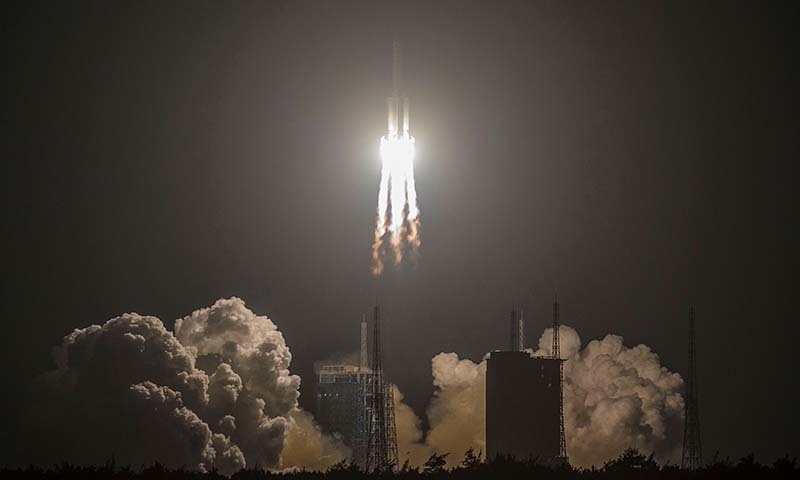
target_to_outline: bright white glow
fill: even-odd
[[[383,271],[384,260],[383,255],[387,248],[394,253],[394,263],[399,264],[407,254],[415,255],[420,244],[419,231],[419,211],[415,186],[414,175],[415,140],[407,132],[399,135],[390,132],[380,140],[380,153],[382,165],[375,234],[375,240],[373,246],[373,274],[378,275]]]
[[[408,206],[408,220],[413,221],[418,217],[419,211],[416,202],[416,196],[413,165],[415,153],[414,138],[406,134],[402,136],[388,135],[381,138],[380,151],[382,162],[382,172],[378,207],[379,227],[382,236],[387,227],[394,236],[398,235],[404,220],[403,213],[404,207]],[[390,221],[387,225],[386,218],[391,207],[391,216]]]

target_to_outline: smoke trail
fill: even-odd
[[[276,325],[267,317],[254,314],[235,296],[176,320],[173,333],[158,318],[128,313],[96,325],[72,331],[53,352],[57,368],[37,378],[37,404],[30,406],[29,439],[19,439],[27,445],[22,463],[49,464],[65,461],[81,464],[102,464],[114,455],[119,463],[136,467],[158,461],[168,467],[207,471],[217,469],[226,476],[246,466],[276,469],[291,467],[325,468],[349,456],[349,451],[339,442],[323,434],[312,416],[298,407],[300,377],[290,374],[291,353]]]
[[[486,368],[486,362],[475,363],[467,359],[461,359],[454,353],[439,353],[432,359],[431,363],[435,392],[426,412],[429,427],[424,441],[419,440],[424,437],[420,427],[421,421],[410,407],[402,402],[403,397],[398,390],[395,395],[395,405],[399,454],[402,461],[408,461],[410,465],[421,466],[432,453],[449,454],[446,458],[448,466],[454,466],[459,463],[464,452],[470,448],[476,452],[485,452],[485,406],[484,383]]]
[[[406,132],[401,135],[391,133],[381,138],[380,151],[382,166],[372,256],[372,274],[378,276],[383,272],[387,258],[391,258],[396,267],[406,259],[414,263],[420,244],[420,212],[418,208],[413,165],[415,153],[415,139]]]
[[[644,452],[654,453],[657,460],[675,462],[679,459],[680,435],[683,411],[682,378],[661,365],[658,356],[645,345],[626,347],[621,336],[611,335],[589,342],[582,350],[580,337],[573,328],[562,325],[559,331],[562,355],[565,359],[565,431],[570,462],[577,467],[599,466],[623,452],[627,447],[636,447]],[[485,382],[486,360],[476,363],[459,357],[454,353],[439,353],[431,361],[435,389],[434,396],[427,410],[429,428],[424,443],[418,440],[423,436],[419,429],[420,421],[406,405],[397,405],[397,427],[401,455],[418,465],[431,453],[451,453],[447,458],[448,465],[454,466],[468,448],[485,452]],[[529,355],[549,356],[552,343],[552,329],[547,329],[540,338],[538,351],[528,350]]]

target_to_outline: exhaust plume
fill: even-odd
[[[127,313],[103,323],[72,331],[53,352],[57,368],[42,375],[35,381],[42,404],[32,407],[40,421],[31,428],[31,459],[21,459],[39,464],[67,461],[82,464],[101,464],[114,456],[120,464],[139,466],[158,461],[169,468],[185,467],[202,472],[216,469],[227,476],[246,466],[279,469],[287,467],[325,468],[347,457],[349,453],[342,445],[322,434],[310,414],[298,408],[300,378],[290,373],[291,354],[280,331],[268,317],[255,315],[241,300],[233,296],[175,321],[174,334],[156,317]]]
[[[434,453],[441,454],[448,453],[446,460],[448,466],[455,466],[459,463],[464,452],[472,447],[476,453],[485,450],[485,407],[484,384],[486,365],[484,360],[477,364],[467,359],[459,359],[456,353],[440,353],[432,359],[433,382],[435,387],[434,395],[426,411],[429,428],[423,440],[421,421],[409,406],[402,402],[403,397],[399,390],[395,390],[395,414],[397,427],[398,449],[401,461],[408,461],[411,466],[420,466]]]
[[[421,241],[420,236],[420,213],[417,202],[413,163],[415,154],[414,138],[406,132],[402,134],[389,134],[381,138],[380,152],[382,164],[381,178],[372,256],[372,274],[378,276],[383,272],[387,259],[398,267],[405,258],[415,263]]]
[[[622,336],[608,334],[601,340],[593,340],[580,350],[581,341],[576,331],[563,325],[559,331],[562,354],[567,360],[564,365],[565,426],[569,456],[572,463],[579,467],[599,466],[622,453],[627,447],[635,447],[643,452],[653,453],[658,462],[675,462],[679,461],[684,400],[682,396],[683,378],[660,364],[660,358],[647,346],[641,344],[631,348],[624,346]],[[549,356],[552,345],[552,329],[547,329],[539,340],[539,349],[533,354]]]
[[[581,349],[581,339],[573,328],[562,325],[559,330],[562,359],[566,359],[564,367],[565,432],[570,463],[577,467],[600,466],[630,447],[635,447],[644,452],[652,452],[657,460],[675,462],[679,459],[683,409],[682,378],[661,365],[658,356],[647,346],[626,347],[621,336],[609,335],[600,340],[593,340]],[[435,389],[434,396],[427,410],[429,429],[423,443],[415,440],[424,436],[418,431],[420,422],[406,405],[396,405],[397,419],[401,457],[409,458],[410,463],[419,465],[432,453],[450,453],[446,460],[450,466],[456,465],[467,448],[485,452],[485,389],[486,360],[476,363],[452,353],[440,353],[431,360]],[[552,344],[552,329],[548,328],[539,339],[539,349],[527,353],[536,356],[550,356]]]
[[[387,100],[388,120],[388,132],[380,139],[381,174],[376,221],[372,250],[372,272],[375,277],[381,275],[388,260],[398,267],[405,259],[415,263],[420,245],[420,213],[418,208],[414,174],[415,140],[409,133],[410,114],[409,110],[410,102],[403,90],[402,67],[402,52],[399,42],[393,42],[393,93]]]

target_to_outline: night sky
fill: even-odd
[[[25,2],[3,11],[3,71],[4,267],[3,310],[4,444],[26,425],[15,412],[29,401],[31,378],[54,366],[49,352],[68,332],[130,311],[157,316],[167,324],[222,297],[239,296],[257,313],[268,315],[282,331],[293,354],[292,371],[303,378],[301,405],[312,408],[313,362],[356,351],[360,319],[378,297],[385,313],[384,365],[419,415],[432,394],[430,359],[437,353],[453,351],[474,360],[507,344],[507,313],[513,303],[524,305],[530,346],[549,324],[552,297],[557,291],[564,323],[576,328],[584,342],[613,332],[630,344],[647,343],[670,370],[685,373],[688,308],[696,306],[701,425],[706,457],[753,453],[767,462],[786,453],[800,456],[800,388],[795,366],[798,329],[792,226],[795,222],[793,162],[797,157],[797,12],[792,3],[674,2],[369,2]],[[416,181],[422,215],[422,244],[417,268],[391,269],[376,281],[369,269],[379,175],[378,140],[385,130],[385,102],[391,88],[391,48],[393,39],[403,42],[406,86],[411,99],[411,131],[417,139]],[[3,448],[0,463],[13,462],[14,449]]]

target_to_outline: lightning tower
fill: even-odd
[[[702,448],[700,434],[698,394],[696,371],[695,330],[695,316],[694,307],[690,307],[689,324],[688,369],[685,404],[685,418],[682,459],[681,463],[682,468],[694,470],[702,466]]]
[[[563,370],[563,361],[560,354],[560,342],[559,338],[560,322],[560,317],[559,304],[556,296],[554,299],[553,310],[553,334],[552,355],[559,363],[559,457],[564,463],[568,462],[568,458],[566,446],[564,420],[563,391],[564,379]]]
[[[398,458],[392,387],[386,383],[383,377],[381,354],[380,331],[380,310],[377,304],[374,308],[372,370],[370,383],[371,391],[368,431],[368,438],[365,465],[365,472],[378,472],[390,470],[397,464]]]
[[[524,328],[523,313],[522,309],[517,309],[516,307],[512,307],[510,314],[510,351],[524,351]]]
[[[362,315],[362,320],[360,326],[360,360],[359,365],[360,369],[365,371],[369,367],[368,358],[368,327],[366,317],[365,315]]]

